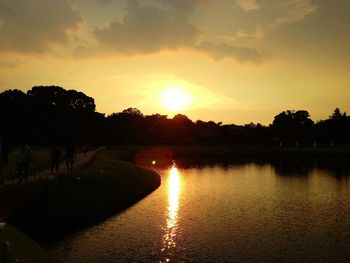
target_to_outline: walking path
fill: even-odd
[[[62,162],[59,171],[56,173],[52,173],[50,168],[44,170],[38,171],[37,171],[33,174],[28,176],[28,182],[33,182],[39,180],[52,180],[57,178],[57,176],[71,173],[71,172],[67,167],[65,163],[66,162]],[[87,167],[93,160],[96,154],[100,151],[104,149],[104,147],[101,147],[96,149],[89,151],[85,153],[77,153],[75,161],[73,167],[73,172],[76,172],[81,170]],[[20,178],[11,178],[13,179],[4,181],[3,185],[9,185],[21,183]]]
[[[12,253],[11,244],[4,236],[5,228],[7,224],[0,219],[0,263],[20,263],[20,260]],[[46,169],[38,172],[28,177],[28,182],[31,182],[39,180],[53,180],[57,178],[57,176],[70,173],[70,172],[63,161],[58,172],[59,173],[52,174],[51,169]],[[73,172],[79,171],[87,167],[91,163],[98,152],[104,149],[103,147],[97,149],[89,151],[85,154],[86,153],[77,153],[76,158],[73,168]],[[18,184],[21,180],[17,178],[12,180],[8,180],[4,182],[4,185]]]

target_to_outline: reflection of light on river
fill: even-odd
[[[167,216],[166,225],[164,229],[163,242],[163,246],[162,251],[176,247],[175,236],[176,238],[177,224],[178,216],[179,202],[180,186],[181,188],[180,179],[180,175],[178,170],[174,164],[170,170],[169,169],[168,176],[168,203]],[[169,259],[165,260],[169,262]]]

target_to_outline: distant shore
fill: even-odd
[[[298,147],[263,147],[241,146],[216,146],[205,149],[200,147],[188,148],[174,147],[174,156],[181,159],[186,158],[209,158],[225,160],[233,160],[239,158],[255,158],[259,159],[266,158],[341,158],[350,157],[350,148],[320,148],[304,147],[306,148]]]
[[[282,147],[246,145],[223,146],[219,145],[206,146],[166,145],[162,145],[158,146],[117,146],[113,148],[116,153],[122,160],[135,162],[145,166],[152,166],[152,162],[155,160],[158,166],[166,166],[170,164],[174,161],[179,162],[184,161],[195,164],[198,162],[202,163],[205,162],[211,163],[216,162],[233,162],[237,160],[244,159],[258,160],[282,158],[314,158],[312,159],[327,158],[333,159],[342,158],[350,158],[350,147],[345,146],[337,148],[323,147],[314,148],[312,147],[298,147],[298,148],[291,146]]]

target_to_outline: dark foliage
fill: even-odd
[[[96,129],[90,126],[90,123],[98,124],[99,119],[103,124],[103,115],[96,113],[94,99],[85,95],[84,93],[73,90],[66,90],[60,87],[53,86],[45,87],[34,87],[25,94],[21,91],[17,90],[8,90],[0,94],[0,108],[1,130],[2,135],[10,141],[16,143],[20,140],[25,140],[31,143],[41,145],[50,144],[54,142],[60,143],[75,142],[81,143],[87,137],[98,135]]]
[[[44,145],[73,143],[77,145],[88,144],[96,145],[135,144],[153,145],[158,144],[198,144],[205,145],[224,144],[228,145],[251,144],[262,146],[267,145],[276,145],[311,146],[316,144],[331,147],[342,145],[347,145],[350,140],[350,117],[336,108],[329,118],[315,123],[310,118],[310,114],[305,110],[288,110],[280,113],[274,117],[273,123],[269,126],[251,123],[246,125],[225,125],[211,121],[206,122],[199,120],[194,122],[184,115],[178,114],[172,118],[158,114],[144,116],[138,108],[129,108],[118,113],[114,113],[106,117],[100,113],[96,112],[94,99],[81,92],[66,89],[56,86],[35,86],[26,93],[19,90],[8,90],[0,93],[0,118],[1,124],[0,137],[5,137],[8,142],[15,144],[24,139],[33,145]]]

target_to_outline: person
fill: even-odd
[[[8,153],[8,146],[5,139],[4,138],[0,138],[0,185],[4,185],[5,179],[5,174],[7,174]]]
[[[74,168],[74,164],[76,157],[76,153],[75,148],[72,144],[68,145],[67,146],[65,149],[65,160],[68,174],[69,173],[73,173]]]
[[[86,156],[88,151],[88,147],[87,144],[84,144],[83,147],[84,156]]]
[[[2,163],[6,165],[8,162],[8,146],[5,139],[4,138],[0,138],[0,156]]]
[[[0,138],[0,185],[3,185],[4,183],[4,174],[3,176],[4,164],[5,166],[3,159],[3,153],[4,149],[3,144],[3,140],[4,139]]]
[[[32,152],[30,146],[22,142],[16,150],[16,156],[17,172],[20,178],[20,181],[18,182],[22,182],[24,178],[25,183],[26,182],[28,181],[29,169],[29,164],[31,160],[32,154]]]
[[[51,173],[58,173],[60,164],[61,162],[61,157],[62,153],[60,149],[58,147],[54,146],[51,150],[50,152],[51,162]]]

